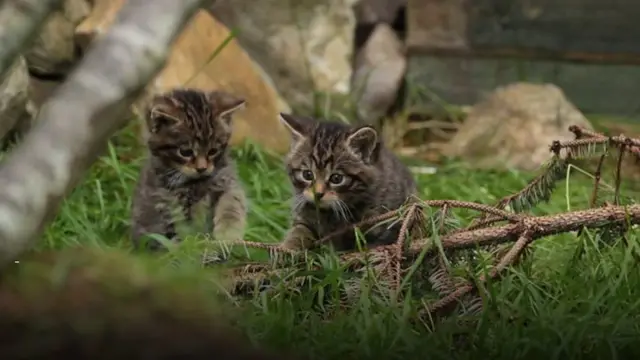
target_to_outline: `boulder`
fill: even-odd
[[[255,0],[217,0],[210,9],[211,13],[229,28],[237,29],[237,39],[250,54],[263,68],[274,81],[276,87],[283,95],[290,105],[297,107],[313,107],[314,93],[318,91],[342,94],[348,94],[350,90],[351,64],[354,44],[355,16],[352,8],[359,0],[337,0],[327,1],[305,0],[261,0],[258,7]]]
[[[385,115],[396,100],[404,78],[407,62],[402,41],[398,37],[392,28],[387,23],[378,23],[364,46],[358,51],[354,64],[354,72],[352,80],[352,95],[357,106],[357,113],[359,121],[369,124],[375,124],[377,120]]]
[[[16,132],[21,133],[29,129],[36,112],[34,107],[29,98],[29,76],[26,60],[22,57],[18,57],[5,76],[0,82],[0,139],[3,143],[11,133]]]
[[[464,159],[472,165],[483,168],[508,168],[531,171],[536,170],[551,158],[550,146],[554,140],[564,141],[573,140],[574,136],[568,129],[571,124],[592,129],[590,122],[584,116],[565,96],[560,88],[552,84],[514,83],[497,89],[482,101],[471,108],[468,116],[456,134],[447,145],[444,150],[445,155]]]
[[[34,42],[34,45],[24,54],[30,70],[33,74],[44,76],[61,76],[66,74],[75,64],[79,59],[81,54],[78,53],[74,39],[74,34],[76,26],[88,15],[91,9],[90,0],[64,0],[62,9],[53,13],[44,25],[42,30]]]
[[[232,145],[238,145],[247,138],[274,152],[285,152],[289,145],[289,136],[278,120],[279,112],[287,112],[291,111],[287,103],[283,101],[269,79],[235,40],[230,41],[212,60],[211,56],[230,34],[229,29],[215,19],[205,10],[201,10],[194,17],[174,43],[171,53],[164,68],[154,80],[148,85],[145,93],[133,107],[133,112],[140,116],[148,101],[153,94],[177,87],[190,87],[208,90],[223,90],[244,98],[247,102],[246,108],[235,115],[234,134],[231,141]],[[96,0],[92,13],[76,30],[79,43],[85,46],[96,36],[104,32],[112,22],[124,0]],[[143,139],[147,131],[143,128]]]

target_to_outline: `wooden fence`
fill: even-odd
[[[407,13],[407,43],[409,58],[408,83],[432,100],[435,95],[447,102],[455,104],[471,104],[498,86],[518,81],[539,82],[551,82],[561,87],[574,104],[586,113],[614,114],[640,119],[640,0],[408,0]],[[414,97],[408,101],[425,101]]]

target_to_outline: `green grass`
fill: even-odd
[[[640,271],[631,256],[631,248],[637,251],[639,232],[633,229],[629,237],[630,249],[619,243],[596,246],[597,238],[589,231],[579,238],[574,234],[564,234],[536,241],[533,258],[509,270],[502,280],[488,285],[485,311],[470,322],[455,316],[440,320],[413,321],[415,313],[422,307],[419,302],[394,303],[379,295],[363,293],[350,308],[334,307],[337,295],[318,285],[296,296],[262,295],[237,303],[242,311],[240,325],[255,341],[277,348],[289,348],[317,359],[362,358],[402,359],[416,355],[432,359],[496,359],[537,358],[557,359],[578,358],[613,358],[640,354],[640,346],[635,342],[640,334]],[[125,252],[131,251],[128,235],[131,194],[140,160],[120,161],[119,157],[133,152],[131,135],[125,132],[114,139],[119,143],[97,161],[62,207],[59,215],[48,228],[36,250],[60,249],[78,245]],[[248,145],[234,152],[251,203],[246,240],[277,242],[285,232],[288,223],[290,190],[280,159],[267,155],[254,146]],[[439,169],[437,175],[416,175],[424,199],[458,199],[493,204],[504,195],[521,189],[533,175],[512,171],[474,171],[460,163],[452,162]],[[536,208],[535,213],[546,214],[588,207],[591,178],[572,170],[572,178],[566,183],[560,183],[551,201]],[[343,274],[340,268],[328,271],[323,278],[326,283],[337,283]],[[190,259],[194,250],[186,245],[177,251]],[[194,261],[191,271],[200,275],[209,270],[200,269]],[[585,249],[583,257],[575,256],[577,249]],[[130,254],[142,261],[143,255]],[[637,193],[627,192],[628,196],[637,197]],[[468,220],[468,212],[460,220]]]

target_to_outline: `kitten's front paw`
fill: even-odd
[[[299,224],[296,225],[288,231],[284,239],[280,245],[281,248],[289,250],[298,251],[313,248],[314,242],[313,235],[309,229],[305,226]]]
[[[285,250],[295,251],[299,251],[304,249],[304,242],[300,239],[293,237],[287,237],[280,243],[278,247]]]

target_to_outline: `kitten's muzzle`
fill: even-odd
[[[314,186],[307,188],[303,193],[307,200],[314,203],[321,208],[327,208],[331,207],[331,205],[337,198],[336,194],[325,187],[324,184],[320,184],[316,183]]]

